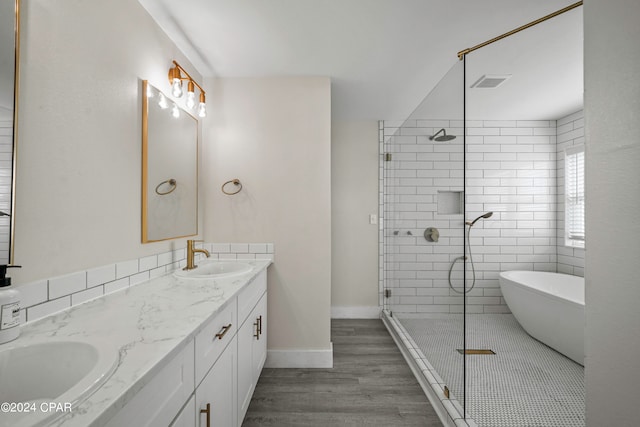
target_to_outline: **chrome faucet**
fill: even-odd
[[[207,258],[210,257],[210,253],[205,249],[199,249],[194,247],[195,240],[187,240],[187,266],[182,270],[191,270],[197,268],[197,265],[195,265],[195,253],[203,253]],[[201,243],[201,240],[197,241]]]

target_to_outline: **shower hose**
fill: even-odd
[[[455,292],[459,294],[465,294],[469,292],[474,288],[475,284],[475,271],[473,262],[471,249],[470,242],[470,234],[472,226],[473,225],[469,225],[469,229],[466,241],[468,249],[469,259],[471,265],[472,279],[472,283],[470,288],[462,291],[455,289],[452,283],[451,278],[452,272],[455,265],[459,260],[466,260],[467,257],[463,255],[456,258],[454,260],[451,264],[448,275],[448,283],[450,288]],[[465,284],[464,284],[466,289],[466,282]]]

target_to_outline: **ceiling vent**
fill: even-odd
[[[492,88],[490,89],[496,88],[499,86],[512,76],[510,75],[484,75],[474,83],[470,88]]]

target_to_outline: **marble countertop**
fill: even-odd
[[[52,425],[69,427],[76,426],[102,425],[117,413],[161,369],[190,342],[206,323],[228,304],[233,297],[271,264],[270,260],[243,260],[254,267],[250,273],[215,280],[219,289],[214,289],[212,279],[200,280],[177,278],[170,273],[115,293],[110,294],[22,326],[21,335],[15,342],[21,345],[44,340],[48,338],[97,341],[111,345],[119,351],[120,360],[114,372],[101,387],[69,413],[54,421]]]

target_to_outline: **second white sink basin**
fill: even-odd
[[[0,402],[12,402],[29,405],[29,412],[20,411],[12,412],[0,412],[0,426],[36,426],[46,424],[72,410],[106,381],[116,368],[119,360],[119,352],[114,348],[107,345],[68,340],[51,340],[21,345],[19,339],[14,343],[0,348]],[[60,404],[56,409],[48,405],[55,402]]]
[[[181,269],[174,271],[175,277],[199,279],[210,279],[221,278],[244,274],[250,272],[253,268],[251,265],[245,262],[238,261],[206,260],[200,262],[197,268],[187,271]]]

